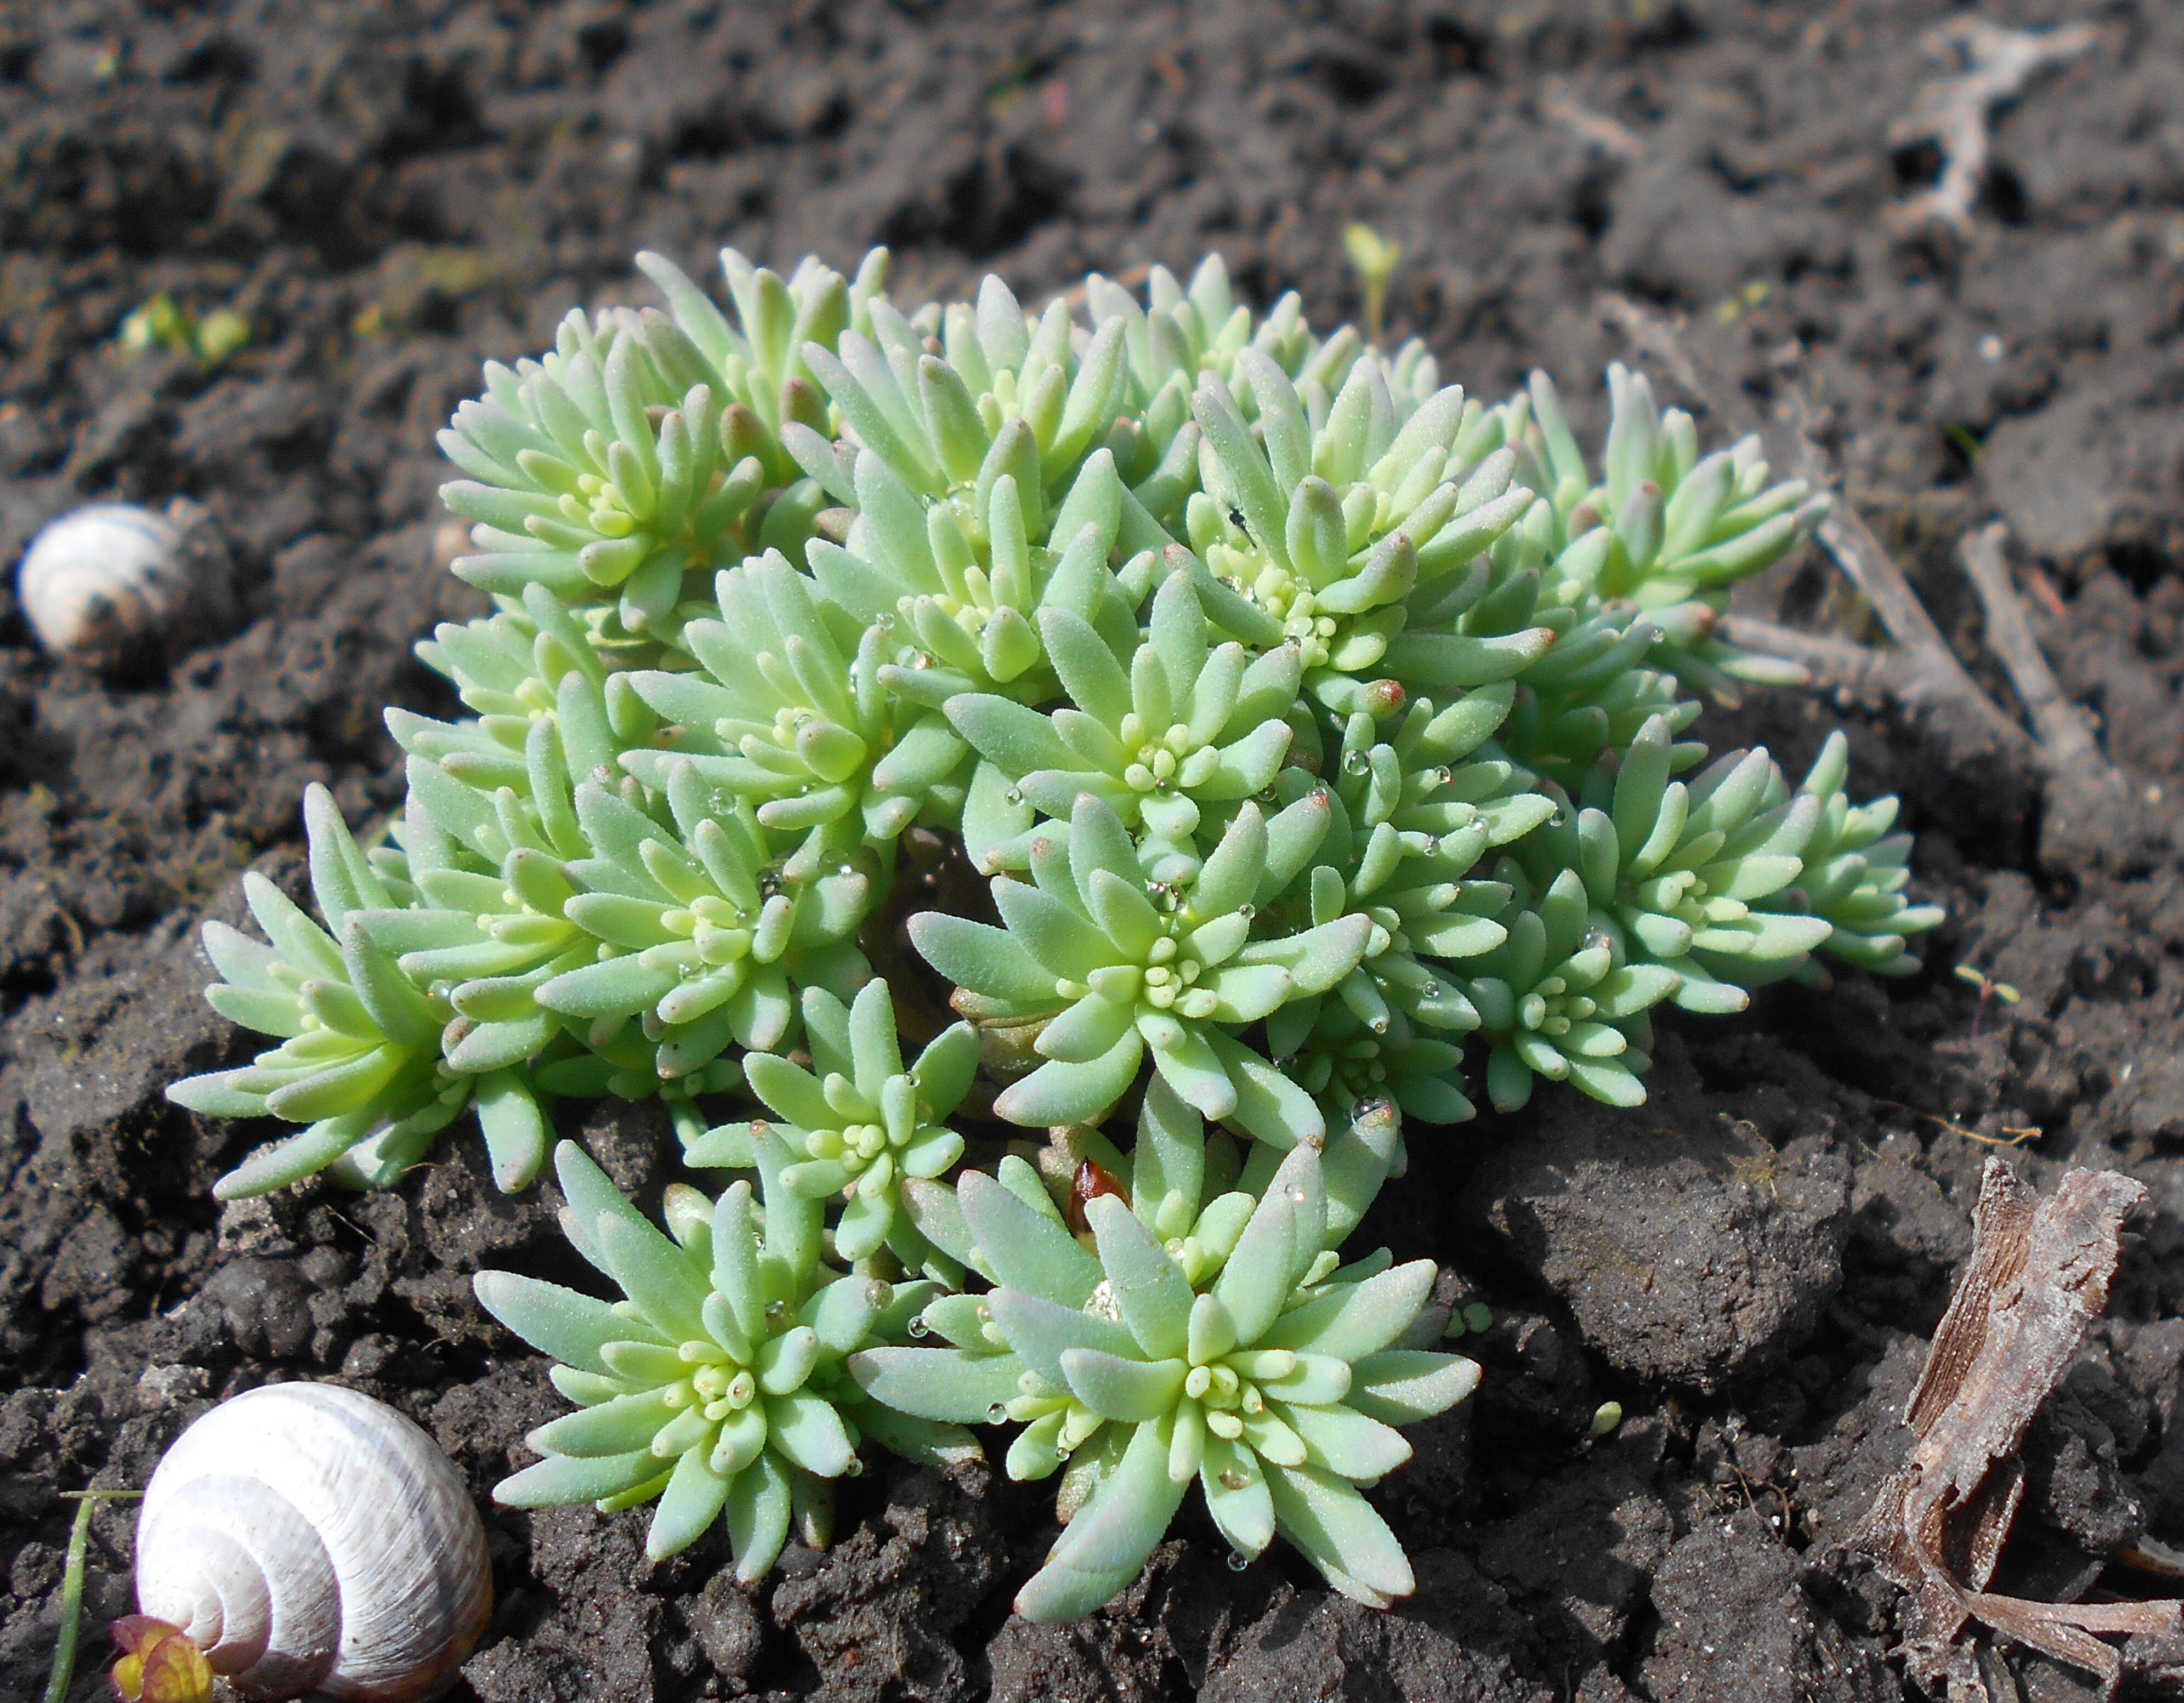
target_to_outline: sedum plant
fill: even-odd
[[[1062,1536],[1015,1603],[1033,1621],[1067,1619],[1100,1606],[1135,1578],[1195,1479],[1213,1522],[1244,1563],[1283,1535],[1341,1592],[1379,1608],[1414,1589],[1401,1544],[1359,1492],[1408,1460],[1412,1450],[1396,1428],[1441,1413],[1471,1392],[1479,1368],[1459,1355],[1435,1351],[1448,1312],[1429,1304],[1437,1271],[1430,1260],[1395,1266],[1385,1250],[1346,1266],[1335,1250],[1392,1156],[1394,1115],[1384,1101],[1326,1152],[1303,1144],[1201,1205],[1209,1177],[1201,1119],[1157,1079],[1146,1093],[1131,1179],[1084,1202],[1089,1238],[1077,1238],[1038,1186],[968,1172],[957,1190],[967,1254],[997,1281],[967,1320],[957,1308],[940,1328],[969,1337],[969,1346],[876,1348],[854,1357],[850,1373],[875,1399],[939,1419],[966,1415],[988,1394],[1007,1417],[1025,1423],[1006,1460],[1011,1477],[1041,1479],[1062,1469]]]
[[[954,1111],[971,1087],[980,1052],[976,1032],[961,1022],[932,1039],[906,1070],[903,1063],[891,995],[885,982],[874,979],[847,1005],[820,988],[804,995],[805,1028],[813,1069],[775,1054],[753,1054],[744,1061],[749,1088],[774,1118],[723,1124],[685,1144],[684,1161],[695,1167],[749,1168],[769,1141],[783,1144],[794,1159],[782,1173],[783,1187],[807,1200],[843,1199],[845,1206],[833,1231],[836,1253],[844,1261],[865,1260],[885,1244],[907,1268],[920,1269],[928,1251],[908,1218],[896,1210],[902,1182],[930,1178],[952,1169],[965,1150],[963,1137],[939,1121]]]
[[[762,1197],[738,1181],[714,1200],[678,1184],[666,1199],[666,1233],[638,1213],[580,1149],[564,1143],[558,1155],[564,1230],[577,1251],[623,1292],[613,1305],[560,1285],[508,1272],[481,1272],[475,1290],[486,1311],[554,1361],[553,1383],[579,1410],[538,1429],[527,1441],[545,1458],[497,1486],[495,1500],[519,1508],[594,1500],[604,1510],[656,1501],[646,1549],[655,1560],[680,1551],[720,1519],[727,1524],[739,1578],[754,1581],[769,1571],[794,1522],[809,1542],[823,1543],[831,1526],[833,1481],[859,1472],[860,1416],[897,1452],[933,1461],[975,1455],[976,1444],[961,1428],[874,1409],[841,1371],[845,1356],[888,1333],[895,1317],[915,1311],[933,1287],[844,1275],[821,1261],[821,1208],[783,1182],[789,1155],[771,1138],[754,1155],[764,1177]]]
[[[1294,294],[1256,316],[1211,259],[1185,281],[1155,267],[1141,298],[1100,276],[1030,314],[998,278],[961,303],[896,303],[878,250],[850,278],[809,260],[785,279],[725,252],[726,309],[665,259],[640,256],[665,309],[571,314],[539,359],[495,366],[441,438],[476,549],[454,566],[494,607],[420,645],[461,707],[446,718],[389,710],[409,783],[401,810],[358,842],[321,788],[304,808],[317,921],[256,877],[246,893],[265,940],[209,924],[215,1008],[277,1043],[248,1064],[174,1084],[181,1105],[297,1127],[219,1183],[233,1197],[311,1176],[386,1185],[473,1112],[499,1186],[523,1188],[543,1167],[560,1099],[659,1099],[692,1166],[730,1175],[716,1199],[677,1184],[658,1229],[565,1149],[570,1238],[622,1300],[488,1273],[480,1300],[543,1353],[579,1411],[542,1429],[511,1498],[657,1503],[655,1552],[725,1519],[744,1576],[763,1573],[792,1523],[823,1536],[827,1491],[866,1439],[922,1460],[964,1455],[973,1424],[1014,1425],[1011,1472],[1061,1477],[1064,1535],[1024,1605],[1047,1618],[1096,1607],[1136,1570],[1196,1479],[1215,1524],[1247,1559],[1281,1534],[1342,1590],[1378,1602],[1408,1589],[1407,1564],[1360,1492],[1403,1458],[1397,1428],[1461,1399],[1467,1364],[1433,1351],[1432,1269],[1337,1252],[1384,1178],[1482,1103],[1511,1112],[1546,1078],[1618,1107],[1641,1102],[1654,1011],[1734,1012],[1763,984],[1839,965],[1898,974],[1938,911],[1914,903],[1893,800],[1852,804],[1839,735],[1800,782],[1758,750],[1712,758],[1691,732],[1704,703],[1786,673],[1716,636],[1731,587],[1797,546],[1818,505],[1744,443],[1705,453],[1693,421],[1615,367],[1605,444],[1589,458],[1546,375],[1493,406],[1444,383],[1430,354],[1313,331]]]

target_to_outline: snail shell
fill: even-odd
[[[386,1405],[336,1385],[292,1383],[259,1388],[220,1405],[199,1419],[169,1449],[147,1488],[137,1529],[136,1586],[141,1611],[179,1628],[246,1697],[289,1700],[315,1693],[354,1703],[412,1703],[443,1691],[483,1633],[492,1606],[490,1568],[482,1524],[465,1481],[424,1430]]]
[[[120,661],[137,652],[159,649],[189,600],[192,580],[182,554],[180,528],[161,514],[132,505],[108,504],[81,507],[50,522],[33,540],[18,567],[18,595],[26,616],[46,649],[102,665]]]

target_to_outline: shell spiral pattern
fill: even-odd
[[[138,1524],[136,1581],[142,1612],[178,1627],[247,1697],[288,1700],[315,1693],[350,1703],[415,1703],[445,1690],[484,1630],[491,1609],[490,1567],[481,1522],[462,1478],[426,1433],[403,1415],[370,1398],[337,1386],[298,1383],[265,1387],[231,1400],[198,1420],[167,1452],[148,1487]]]

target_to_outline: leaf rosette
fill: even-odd
[[[589,962],[556,976],[536,988],[537,1004],[582,1026],[587,1044],[603,1052],[632,1024],[655,1053],[658,1077],[672,1081],[708,1070],[729,1046],[772,1049],[791,1032],[800,987],[818,986],[852,993],[870,972],[851,938],[869,905],[870,878],[853,866],[810,879],[788,878],[773,858],[763,829],[748,806],[717,798],[689,760],[679,760],[664,774],[671,828],[593,781],[576,789],[575,812],[592,854],[566,865],[577,893],[564,904],[565,915],[597,943]]]
[[[936,1177],[952,1167],[963,1153],[963,1138],[944,1123],[969,1090],[978,1061],[978,1037],[970,1023],[958,1023],[933,1038],[906,1069],[903,1061],[891,994],[885,982],[875,979],[847,1005],[822,988],[806,988],[802,997],[803,1027],[813,1067],[808,1070],[775,1053],[752,1053],[742,1061],[745,1080],[775,1119],[724,1123],[685,1144],[685,1162],[697,1167],[744,1168],[755,1164],[762,1139],[778,1139],[794,1157],[783,1173],[783,1186],[811,1200],[839,1198],[847,1203],[833,1231],[835,1253],[844,1261],[862,1261],[886,1245],[909,1269],[918,1269],[928,1253],[911,1222],[897,1211],[901,1182]]]
[[[1246,1168],[1245,1184],[1197,1207],[1207,1179],[1202,1125],[1158,1084],[1148,1093],[1136,1155],[1134,1201],[1106,1192],[1085,1202],[1089,1247],[1072,1235],[1046,1198],[973,1172],[961,1186],[962,1218],[1000,1285],[983,1299],[983,1323],[1022,1367],[1006,1416],[1026,1424],[1008,1455],[1012,1477],[1044,1478],[1068,1462],[1061,1491],[1064,1533],[1015,1604],[1032,1621],[1064,1620],[1099,1608],[1136,1576],[1196,1478],[1215,1523],[1240,1556],[1254,1558],[1282,1534],[1345,1594],[1383,1608],[1414,1588],[1408,1561],[1384,1521],[1359,1493],[1410,1457],[1398,1427],[1447,1410],[1475,1386],[1478,1367],[1459,1356],[1429,1350],[1447,1316],[1429,1303],[1436,1271],[1430,1261],[1395,1266],[1384,1252],[1345,1268],[1333,1250],[1389,1164],[1395,1118],[1379,1116],[1379,1133],[1335,1144],[1327,1161],[1308,1144]],[[964,1350],[905,1349],[861,1355],[850,1370],[867,1390],[912,1409],[950,1407],[951,1379],[983,1361],[989,1387],[1011,1360]]]
[[[252,872],[242,883],[251,912],[269,938],[263,943],[217,921],[204,924],[204,949],[223,979],[206,990],[212,1007],[239,1025],[281,1038],[247,1066],[172,1082],[166,1097],[193,1110],[228,1117],[271,1116],[308,1127],[226,1174],[214,1186],[222,1199],[263,1194],[336,1166],[353,1183],[383,1186],[418,1160],[437,1136],[482,1095],[497,1174],[509,1188],[526,1183],[543,1154],[543,1121],[526,1081],[515,1070],[468,1077],[442,1061],[442,1034],[451,1012],[414,982],[365,928],[365,914],[393,904],[393,896],[355,843],[328,791],[314,785],[304,799],[312,889],[320,916],[340,937],[321,927],[266,878]]]
[[[1256,1137],[1283,1147],[1323,1134],[1324,1120],[1309,1098],[1236,1035],[1293,999],[1324,992],[1357,966],[1372,924],[1362,914],[1263,939],[1251,938],[1262,888],[1280,889],[1325,830],[1327,802],[1316,793],[1268,821],[1254,802],[1244,804],[1212,850],[1184,880],[1154,880],[1116,812],[1091,793],[1079,796],[1066,835],[1034,838],[1029,882],[997,877],[991,889],[1003,927],[933,911],[912,918],[911,938],[928,961],[974,999],[973,1013],[993,1018],[1044,1017],[1034,1046],[1045,1062],[1000,1093],[994,1110],[1013,1121],[1040,1126],[1097,1121],[1128,1089],[1146,1056],[1178,1096],[1210,1118],[1230,1119]]]
[[[1302,663],[1297,646],[1286,643],[1255,658],[1235,641],[1214,644],[1188,573],[1170,574],[1154,596],[1147,635],[1127,656],[1118,656],[1091,622],[1064,608],[1042,610],[1039,623],[1045,649],[1070,702],[1046,715],[998,695],[970,693],[948,700],[945,713],[959,732],[1035,809],[1054,818],[1067,818],[1081,794],[1097,796],[1128,826],[1188,848],[1210,814],[1220,815],[1272,783],[1294,735],[1286,716],[1296,700]]]
[[[563,1286],[512,1273],[485,1271],[474,1282],[480,1304],[521,1338],[554,1359],[554,1385],[580,1410],[535,1430],[526,1440],[544,1458],[496,1486],[495,1500],[520,1508],[591,1501],[610,1510],[657,1501],[645,1545],[655,1560],[677,1552],[724,1520],[741,1581],[753,1582],[769,1571],[795,1522],[809,1542],[825,1543],[831,1522],[832,1481],[858,1472],[860,1433],[844,1411],[872,1419],[890,1446],[935,1459],[976,1454],[976,1443],[957,1428],[881,1411],[839,1372],[846,1355],[894,1330],[889,1315],[912,1315],[932,1294],[931,1286],[841,1275],[821,1263],[820,1207],[780,1184],[789,1156],[777,1141],[759,1144],[763,1206],[748,1181],[733,1183],[714,1202],[686,1186],[670,1188],[664,1233],[632,1206],[578,1147],[564,1142],[557,1155],[565,1231],[577,1252],[623,1293],[611,1305]]]
[[[840,864],[866,845],[884,846],[900,837],[960,761],[961,750],[940,714],[894,699],[881,681],[884,634],[878,625],[860,629],[777,552],[722,573],[716,582],[717,616],[687,623],[682,637],[699,665],[694,671],[644,671],[632,676],[632,688],[657,714],[680,730],[671,749],[635,749],[622,754],[622,767],[655,792],[665,791],[669,773],[687,761],[708,786],[748,801],[764,829],[805,836],[786,871],[802,878]]]

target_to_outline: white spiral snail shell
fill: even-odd
[[[274,1700],[317,1695],[354,1703],[413,1703],[446,1689],[484,1630],[491,1609],[491,1575],[482,1524],[465,1483],[430,1437],[408,1418],[375,1400],[334,1385],[292,1383],[264,1387],[230,1400],[198,1419],[167,1451],[146,1490],[137,1529],[136,1584],[140,1611],[180,1628],[245,1697]]]
[[[104,503],[77,509],[50,522],[37,534],[20,561],[17,592],[25,616],[47,650],[101,664],[120,661],[140,650],[156,650],[183,611],[192,590],[176,525],[165,515],[133,505]]]

